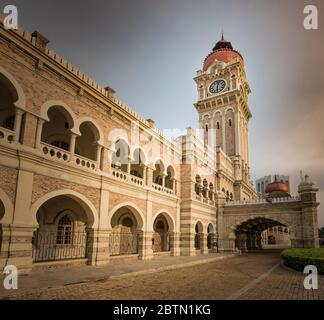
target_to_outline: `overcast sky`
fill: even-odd
[[[299,173],[301,169],[310,175],[320,188],[319,199],[323,204],[319,209],[319,226],[324,226],[324,5],[322,0],[305,1],[301,0],[238,0],[234,1],[200,0],[165,0],[161,1],[135,0],[68,0],[24,0],[0,1],[1,5],[16,4],[19,12],[19,25],[31,32],[37,29],[50,40],[49,46],[86,73],[103,86],[109,85],[117,91],[117,96],[145,117],[154,119],[159,129],[184,129],[188,126],[197,127],[198,116],[193,106],[197,96],[193,78],[197,70],[202,68],[203,60],[220,37],[221,32],[244,57],[247,74],[252,91],[249,102],[253,117],[250,122],[250,161],[253,179],[274,173],[291,175],[293,194],[299,182]],[[306,31],[303,27],[303,8],[310,3],[316,5],[319,11],[319,30]]]

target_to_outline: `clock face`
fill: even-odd
[[[212,94],[218,93],[224,90],[226,86],[226,84],[225,80],[218,80],[214,81],[210,86],[209,89],[210,93],[214,93]]]

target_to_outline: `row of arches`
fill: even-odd
[[[78,117],[72,109],[62,101],[50,100],[43,104],[41,108],[36,129],[35,148],[40,149],[45,156],[62,161],[73,161],[77,164],[89,169],[102,169],[111,166],[138,177],[144,178],[145,174],[144,166],[149,166],[145,152],[140,148],[135,148],[131,153],[126,132],[110,132],[107,142],[100,126],[94,119],[87,116]],[[0,140],[5,139],[12,143],[12,140],[23,141],[25,122],[25,109],[26,101],[24,93],[18,82],[7,72],[1,66],[0,71]],[[171,165],[165,165],[162,160],[150,161],[150,166],[154,166],[154,176],[153,183],[163,185],[168,188],[173,189],[175,174],[175,168]]]
[[[198,221],[195,225],[195,229],[194,246],[195,250],[199,251],[200,252],[204,252],[204,248],[210,250],[215,249],[217,245],[216,242],[216,237],[214,225],[211,223],[208,224],[207,229],[207,234],[206,236],[203,232],[203,225],[201,221]],[[203,238],[206,237],[206,239]]]
[[[98,228],[98,218],[96,210],[88,199],[73,191],[63,190],[59,192],[53,192],[44,196],[35,202],[30,210],[31,215],[35,214],[35,217],[31,217],[31,223],[38,226],[33,235],[32,242],[32,253],[34,262],[54,261],[76,259],[88,259],[93,244],[90,237],[91,231]],[[143,245],[143,239],[142,234],[147,229],[145,217],[139,208],[134,204],[126,202],[112,208],[109,214],[108,222],[109,238],[107,242],[107,251],[109,256],[122,255],[139,254],[139,250]],[[153,223],[150,228],[152,235],[151,244],[153,253],[166,252],[171,252],[173,238],[171,233],[175,232],[175,223],[172,215],[165,210],[161,210],[156,213],[152,219]],[[6,201],[0,200],[0,232],[2,232],[2,222],[12,223],[9,210],[6,207]],[[2,233],[0,233],[0,245],[2,240]]]
[[[131,155],[130,147],[124,139],[118,139],[114,145],[114,151],[111,158],[111,164],[112,168],[117,169],[123,172],[128,173],[134,176],[144,179],[146,175],[145,171],[148,164],[146,156],[143,150],[139,148],[134,149],[133,153]],[[160,158],[154,162],[153,172],[152,183],[165,187],[169,189],[174,189],[175,173],[175,168],[171,165],[165,166],[164,162]]]
[[[225,196],[225,201],[227,202],[232,201],[234,200],[233,195],[233,193],[228,191],[229,190],[225,190],[225,188],[222,188],[222,191]]]

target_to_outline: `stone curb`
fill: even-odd
[[[131,277],[141,275],[151,274],[164,271],[174,270],[182,268],[205,264],[225,259],[234,257],[239,254],[235,253],[234,254],[230,254],[223,256],[205,259],[196,261],[188,262],[160,267],[126,273],[114,276],[105,276],[100,278],[86,279],[79,282],[72,283],[68,283],[61,285],[51,287],[47,287],[31,289],[26,289],[22,290],[18,293],[10,294],[5,295],[0,293],[0,300],[19,298],[19,296],[22,296],[31,292],[43,292],[47,290],[55,290],[75,286],[79,286],[87,283],[94,282],[100,282]]]

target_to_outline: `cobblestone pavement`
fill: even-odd
[[[324,299],[324,276],[319,276],[319,290],[308,291],[303,288],[304,274],[292,270],[280,264],[280,253],[250,253],[201,265],[143,275],[91,282],[83,284],[67,286],[59,288],[34,290],[23,294],[17,294],[6,298],[15,299],[112,299],[128,300],[133,299],[176,299],[185,300],[204,299],[208,300],[221,299]]]

